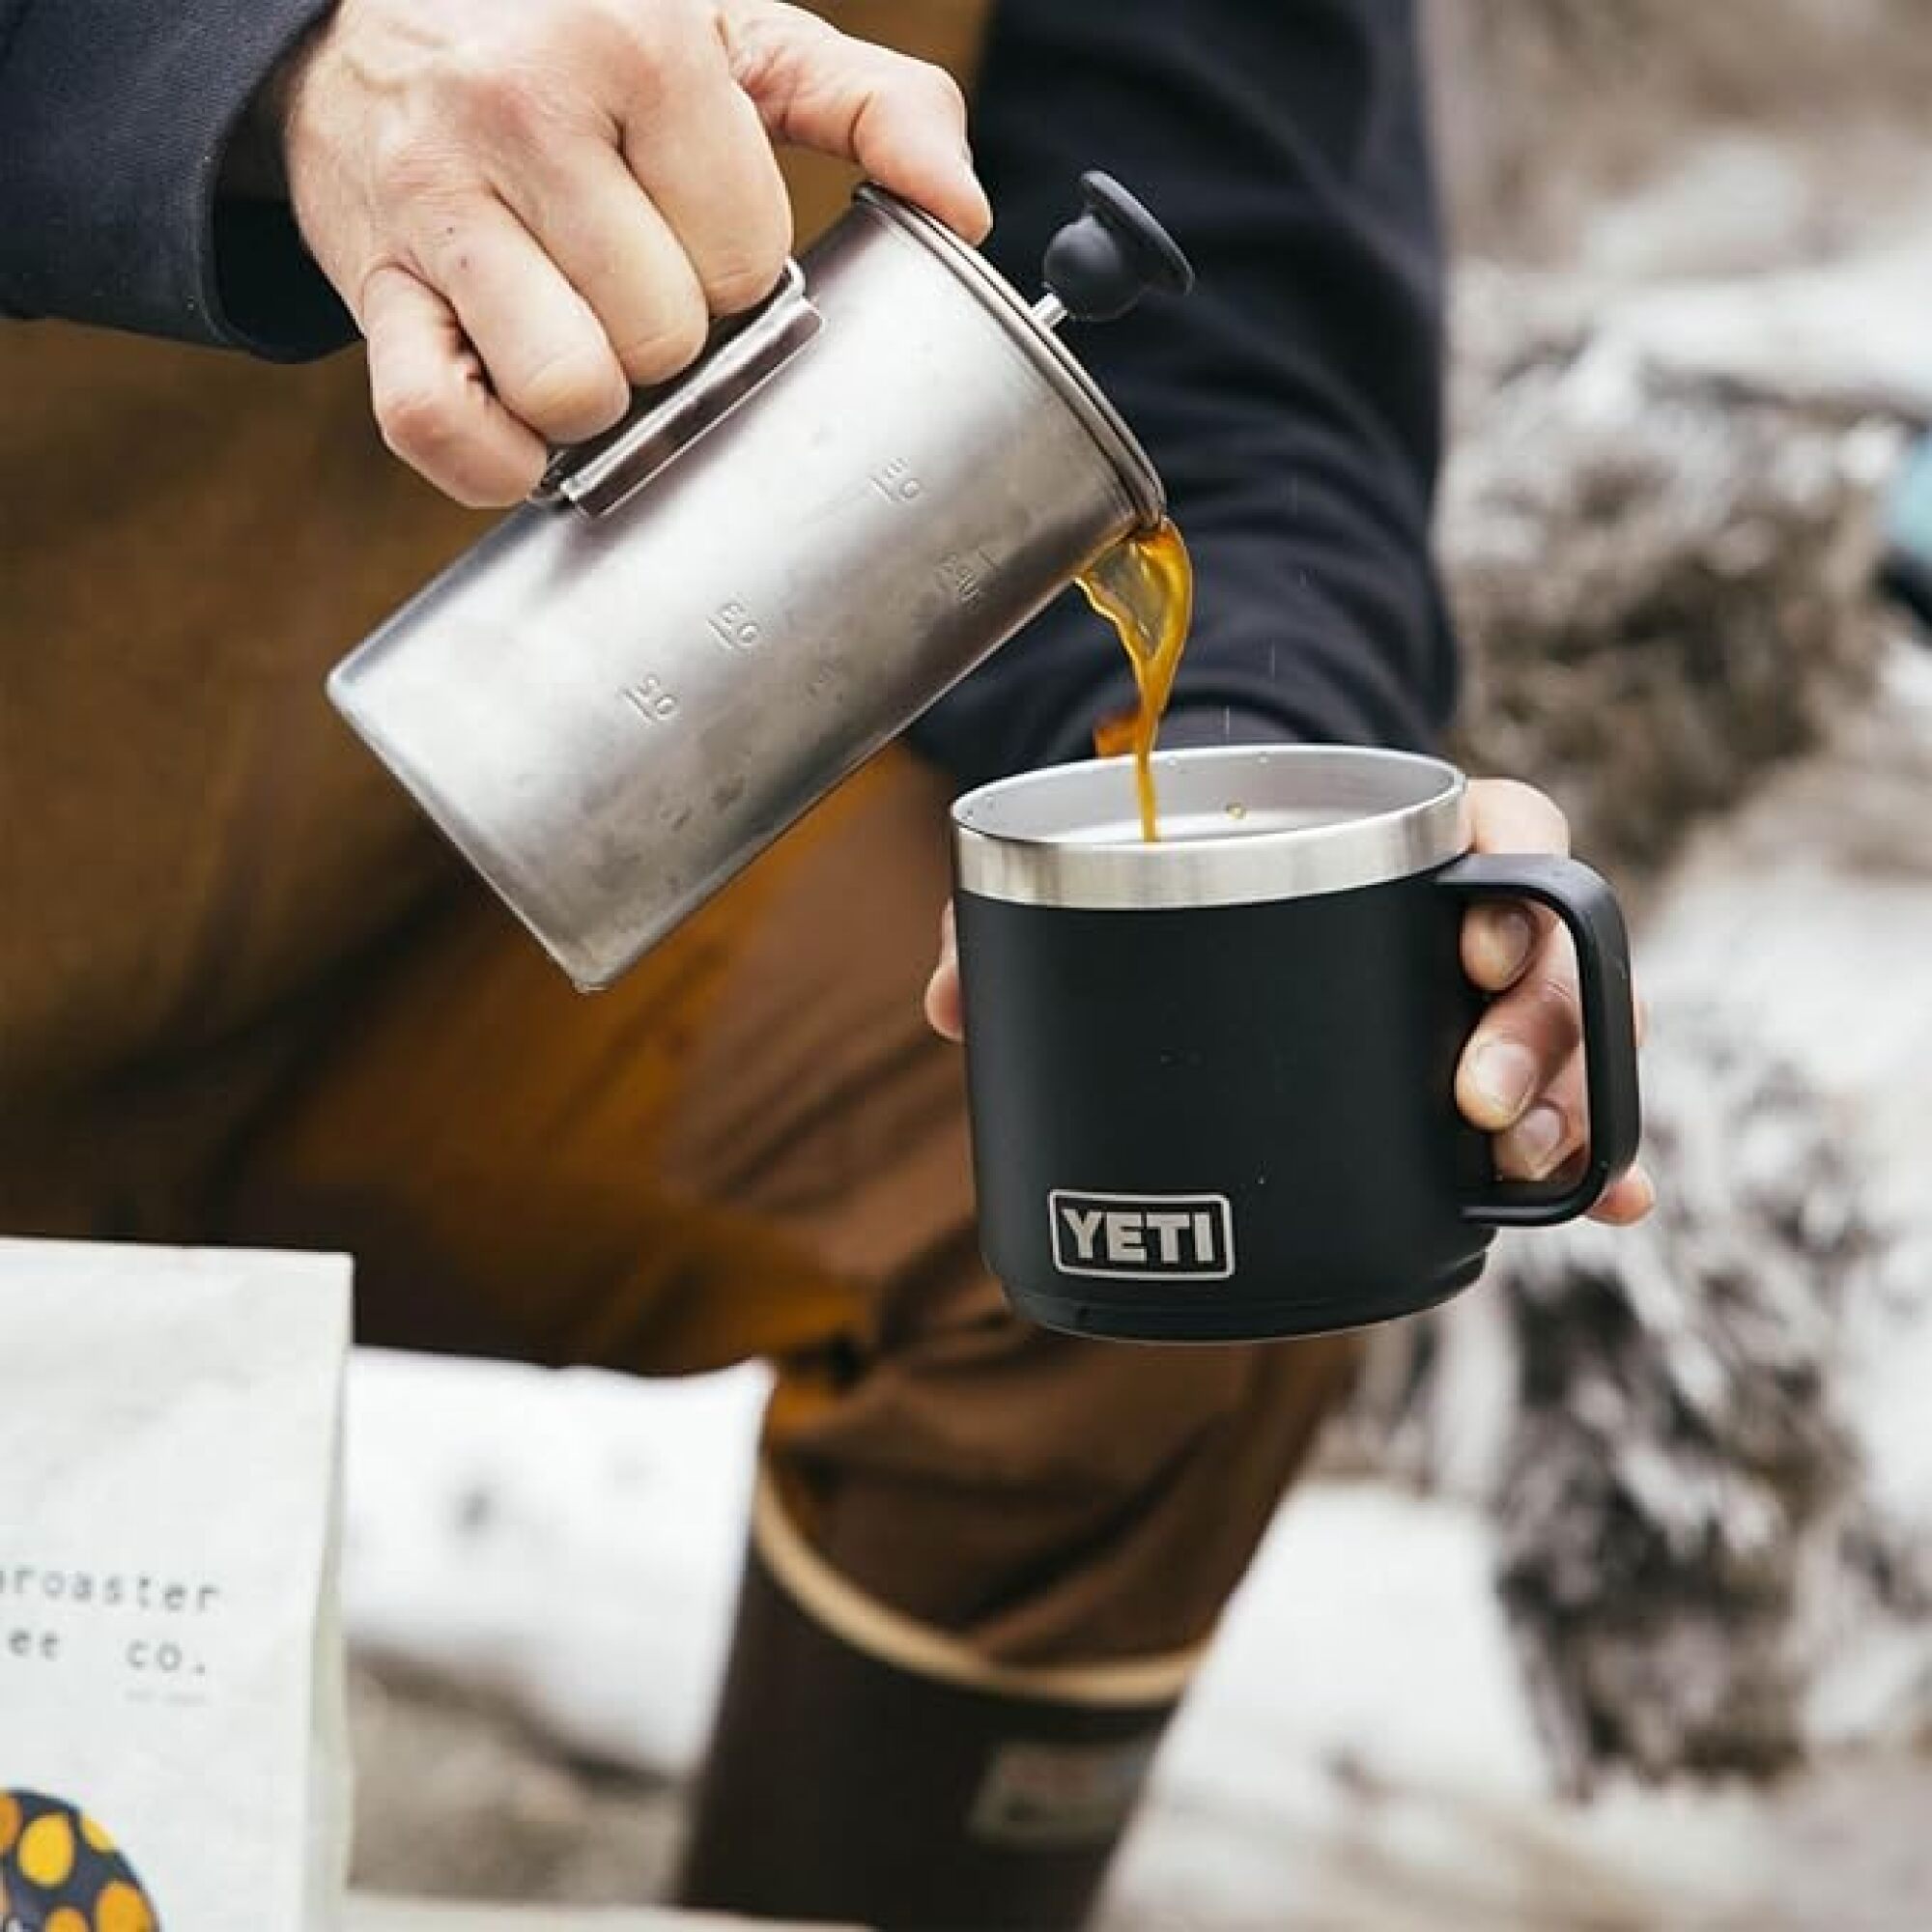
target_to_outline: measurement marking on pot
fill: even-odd
[[[912,472],[908,459],[898,458],[890,461],[870,475],[871,486],[890,502],[908,503],[915,501],[923,493],[923,483]]]
[[[980,600],[985,591],[986,580],[996,567],[996,561],[982,547],[968,553],[952,553],[943,557],[935,568],[937,579],[961,608],[969,608]]]
[[[738,653],[755,650],[762,641],[762,629],[743,601],[733,598],[722,605],[707,621],[711,634],[724,648]]]
[[[677,698],[666,689],[660,678],[653,674],[647,674],[639,681],[621,688],[620,696],[639,717],[652,724],[667,723],[674,717],[679,707]]]

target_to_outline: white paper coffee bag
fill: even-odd
[[[80,1924],[182,1932],[330,1932],[339,1922],[346,1863],[347,1775],[341,1640],[335,1606],[342,1374],[350,1333],[350,1265],[345,1258],[0,1240],[0,1927]]]

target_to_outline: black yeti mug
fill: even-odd
[[[1034,772],[973,790],[953,806],[956,907],[981,1248],[1017,1310],[1045,1325],[1084,1334],[1146,1340],[1251,1340],[1346,1328],[1427,1309],[1478,1278],[1496,1227],[1547,1225],[1584,1213],[1635,1156],[1640,1128],[1628,939],[1610,888],[1584,865],[1545,855],[1471,855],[1466,779],[1449,763],[1406,753],[1356,749],[1236,746],[1159,755],[1160,840],[1141,841],[1129,762],[1110,759]],[[1487,1137],[1462,1121],[1453,1096],[1455,1067],[1483,1003],[1460,967],[1460,921],[1474,899],[1533,899],[1552,909],[1574,936],[1580,969],[1589,1142],[1581,1176],[1535,1183],[1497,1179]]]

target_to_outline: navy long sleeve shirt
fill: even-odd
[[[1428,742],[1453,701],[1455,655],[1428,549],[1439,430],[1441,259],[1410,0],[1006,0],[997,8],[975,107],[975,149],[999,218],[988,253],[1022,288],[1035,288],[1046,240],[1072,213],[1077,175],[1091,166],[1114,172],[1152,207],[1192,257],[1199,286],[1187,299],[1154,298],[1124,320],[1065,332],[1154,459],[1197,564],[1196,622],[1163,743],[1266,737],[1408,745]],[[260,82],[328,0],[0,0],[0,313],[64,317],[301,358],[347,341],[352,326],[280,207],[218,200],[217,184],[227,145]],[[1126,661],[1109,632],[1069,593],[921,721],[915,740],[964,781],[1082,753],[1094,722],[1132,703]]]

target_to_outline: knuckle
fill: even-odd
[[[380,387],[372,399],[375,418],[384,442],[394,456],[431,480],[442,493],[470,507],[498,507],[516,502],[533,487],[542,469],[543,455],[540,442],[522,453],[486,434],[487,425],[467,390],[466,379],[450,374],[423,374]]]
[[[1522,990],[1529,1015],[1539,1039],[1554,1047],[1565,1049],[1574,1044],[1580,1029],[1575,988],[1570,980],[1560,974],[1545,973],[1535,977]]]
[[[915,60],[908,62],[907,90],[916,95],[927,110],[963,124],[967,114],[966,96],[958,81],[945,69],[927,61]]]
[[[773,290],[782,270],[788,249],[788,236],[774,239],[755,248],[741,246],[708,264],[703,278],[703,288],[711,313],[726,316],[754,305]]]
[[[710,10],[693,0],[654,0],[654,4],[639,7],[632,0],[590,0],[589,10],[622,25],[633,47],[644,56],[676,58],[689,43],[694,30],[701,23],[703,14]]]
[[[708,318],[701,299],[695,299],[678,307],[619,346],[618,354],[625,372],[633,382],[642,384],[665,381],[688,367],[702,350],[708,331]]]
[[[1529,783],[1514,779],[1493,780],[1493,797],[1517,827],[1533,826],[1538,828],[1536,836],[1548,841],[1549,849],[1566,854],[1570,848],[1570,826],[1566,813],[1548,795]]]
[[[840,44],[845,37],[816,13],[787,11],[781,16],[772,12],[756,11],[744,14],[725,14],[727,62],[734,81],[753,97],[788,98],[796,89],[801,71],[829,46]]]
[[[374,412],[384,443],[395,455],[412,464],[431,463],[454,447],[462,439],[463,413],[458,397],[444,384],[428,380],[407,382],[385,389],[375,398]]]
[[[465,463],[416,466],[448,496],[465,506],[477,509],[510,507],[528,496],[540,479],[544,466],[539,458],[519,462],[508,458],[490,460],[476,458]]]
[[[606,10],[621,39],[625,92],[638,110],[646,111],[659,104],[696,74],[703,58],[712,52],[711,29],[689,0],[661,0],[651,7],[616,6]]]
[[[626,386],[609,355],[573,350],[551,355],[518,379],[508,398],[520,415],[532,426],[564,437],[588,436],[610,426],[622,412],[627,400]]]
[[[458,68],[458,98],[467,122],[502,144],[533,145],[540,141],[554,119],[551,89],[534,58],[479,49]]]

